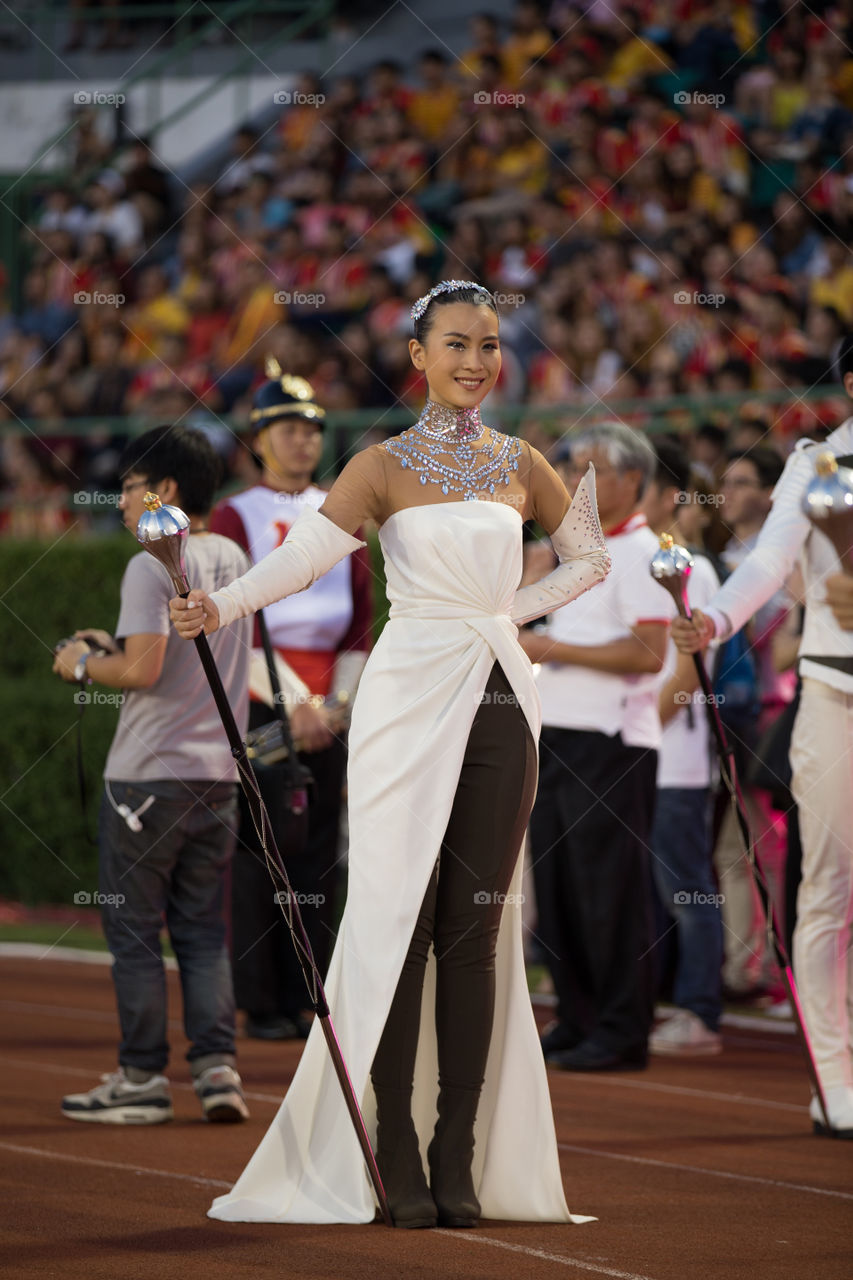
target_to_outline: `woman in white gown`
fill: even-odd
[[[517,640],[517,624],[554,610],[604,578],[609,564],[595,506],[593,473],[584,478],[572,503],[562,483],[536,449],[483,425],[478,408],[501,370],[497,312],[488,290],[453,280],[437,286],[413,308],[412,362],[427,375],[429,400],[416,426],[355,456],[340,475],[319,512],[306,507],[279,548],[225,590],[173,601],[172,617],[182,636],[207,632],[305,587],[360,544],[351,534],[367,519],[376,521],[386,566],[390,618],[365,668],[352,714],[348,784],[350,849],[347,903],[325,985],[333,1021],[377,1154],[395,1226],[473,1226],[480,1217],[574,1222],[565,1203],[544,1065],[526,986],[521,940],[520,847],[535,792],[540,710],[531,668]],[[211,1217],[240,1221],[365,1223],[374,1219],[375,1199],[320,1028],[315,1025],[280,1111],[232,1191],[213,1202]],[[522,523],[535,518],[550,535],[561,563],[548,577],[521,590]]]

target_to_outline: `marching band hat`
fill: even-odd
[[[268,379],[258,390],[253,398],[250,422],[254,430],[258,431],[277,419],[292,416],[298,416],[314,421],[322,430],[326,411],[317,403],[314,390],[309,382],[302,377],[282,373],[279,363],[272,357],[268,357],[265,369]]]

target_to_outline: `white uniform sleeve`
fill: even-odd
[[[546,578],[517,590],[511,613],[512,621],[520,625],[564,606],[604,579],[610,570],[610,560],[598,517],[595,490],[594,469],[591,465],[579,485],[567,512],[558,528],[549,536],[560,563]]]
[[[755,546],[724,584],[705,611],[715,624],[717,636],[722,638],[741,629],[786,581],[812,527],[801,509],[803,495],[814,474],[813,461],[808,448],[798,448],[788,459],[781,477],[773,492],[771,510],[760,532]]]
[[[307,505],[292,526],[282,544],[262,559],[245,574],[210,596],[219,613],[221,627],[248,615],[280,599],[304,590],[346,556],[365,544],[342,530],[328,518]]]

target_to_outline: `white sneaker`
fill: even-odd
[[[848,1139],[853,1139],[853,1088],[843,1085],[825,1089],[824,1094],[831,1128],[826,1127],[817,1097],[813,1095],[810,1104],[810,1115],[813,1122],[813,1129],[816,1134]]]
[[[705,1056],[719,1054],[722,1050],[722,1039],[718,1032],[711,1031],[699,1017],[688,1009],[679,1009],[653,1032],[649,1040],[649,1050],[652,1054],[688,1056]]]
[[[144,1083],[136,1084],[128,1080],[123,1069],[102,1075],[102,1084],[87,1092],[64,1097],[62,1101],[62,1115],[80,1121],[116,1124],[157,1124],[173,1119],[173,1111],[168,1079],[162,1075],[154,1075]]]
[[[204,1070],[194,1081],[194,1088],[201,1102],[205,1118],[213,1123],[232,1123],[249,1119],[249,1111],[242,1090],[242,1083],[239,1075],[233,1067],[226,1065],[215,1065]]]

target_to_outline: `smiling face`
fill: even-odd
[[[455,302],[435,307],[430,317],[431,325],[423,343],[413,339],[408,344],[413,365],[426,374],[430,399],[437,404],[453,409],[470,409],[480,404],[496,382],[501,366],[497,316],[490,306],[462,302]]]

